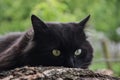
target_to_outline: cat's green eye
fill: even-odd
[[[60,50],[54,49],[53,48],[52,53],[54,56],[60,56],[61,53]]]
[[[79,56],[81,54],[82,50],[81,49],[77,49],[74,54],[75,56]]]

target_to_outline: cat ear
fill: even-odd
[[[39,33],[40,35],[40,32],[45,32],[47,28],[47,25],[41,20],[37,17],[38,16],[33,15],[31,16],[31,20],[33,28],[35,34]]]
[[[90,17],[90,15],[87,16],[87,17],[80,22],[79,21],[79,25],[83,27],[84,29],[84,27],[88,21]]]

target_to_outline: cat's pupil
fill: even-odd
[[[79,56],[81,54],[82,50],[81,49],[77,49],[74,54],[75,56]]]
[[[56,56],[60,56],[61,53],[60,50],[56,49],[53,49],[52,52],[53,55]]]

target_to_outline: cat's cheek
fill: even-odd
[[[85,62],[90,62],[91,64],[93,57],[93,51],[92,47],[88,47],[90,48],[86,50],[86,53]]]
[[[88,68],[89,64],[90,66],[91,59],[90,61],[86,58],[85,54],[84,56],[79,56],[75,58],[75,66],[73,67],[77,68],[81,68],[84,69]]]
[[[89,63],[88,62],[91,64],[93,57],[92,53],[91,55],[88,55],[85,60],[85,62]]]

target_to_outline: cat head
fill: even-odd
[[[92,56],[93,50],[90,44],[86,39],[86,34],[85,36],[84,29],[86,24],[90,17],[90,15],[86,17],[86,18],[81,21],[77,23],[72,22],[68,23],[45,23],[37,17],[34,15],[32,15],[31,19],[33,27],[34,32],[34,36],[33,41],[35,44],[35,46],[31,52],[34,52],[30,54],[32,59],[32,61],[30,61],[30,64],[33,65],[52,66],[60,66],[76,68],[87,68],[90,63],[91,63],[93,55]]]

